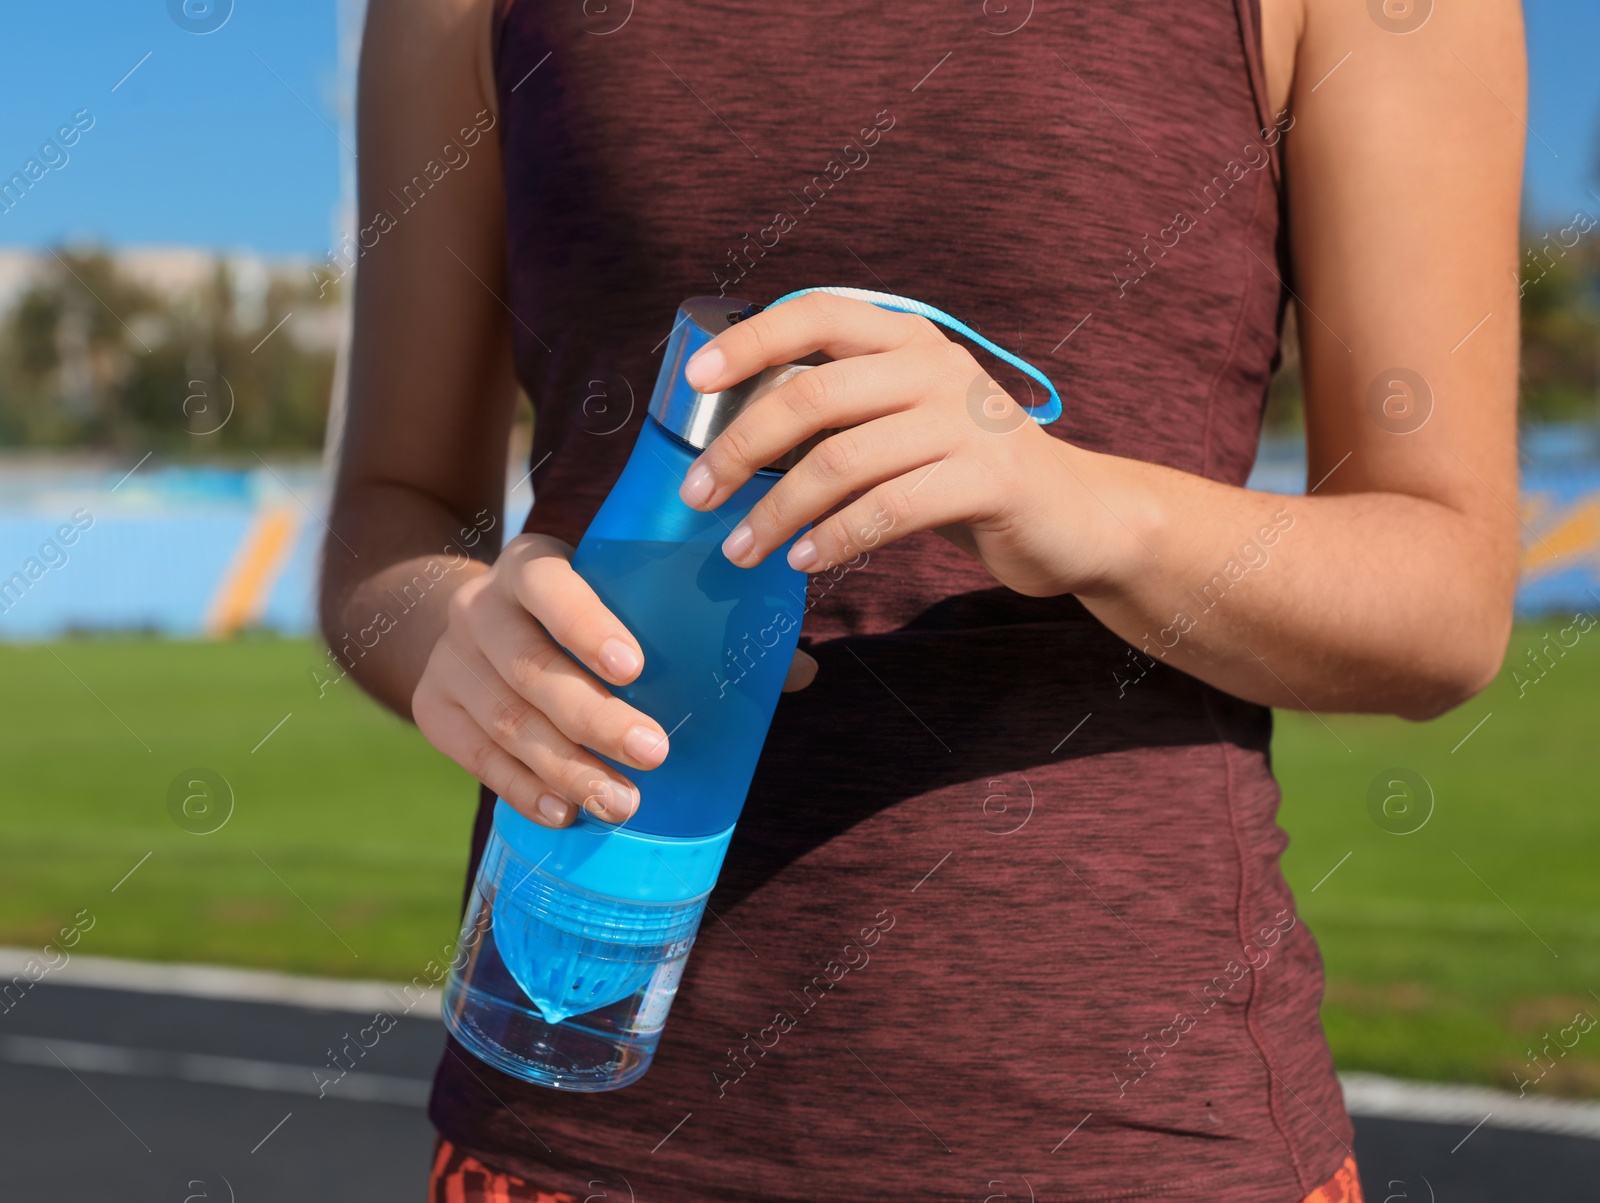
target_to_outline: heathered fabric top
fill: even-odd
[[[933,534],[914,535],[813,581],[803,630],[821,668],[814,686],[784,699],[652,1070],[622,1092],[570,1095],[517,1082],[453,1046],[440,1067],[430,1114],[445,1136],[491,1165],[581,1198],[689,1200],[1028,1199],[1297,1201],[1336,1172],[1353,1137],[1318,1019],[1322,963],[1279,870],[1278,791],[1269,767],[1270,714],[1159,663],[1159,654],[1295,533],[1291,501],[1274,528],[1259,533],[1136,651],[1069,598],[1027,599],[998,586],[975,562]],[[1050,373],[1067,403],[1051,433],[1084,446],[1242,485],[1253,459],[1283,303],[1277,142],[1290,121],[1265,111],[1253,0],[1145,0],[1141,4],[807,3],[542,4],[505,0],[495,28],[517,366],[536,410],[533,528],[575,542],[628,457],[678,302],[706,292],[765,302],[795,288],[830,283],[898,292],[943,307]],[[474,866],[488,826],[487,798],[474,833]],[[1021,376],[996,377],[1031,402]]]

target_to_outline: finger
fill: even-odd
[[[572,803],[609,822],[622,822],[636,810],[639,796],[636,788],[601,762],[597,757],[562,734],[546,715],[518,695],[496,672],[481,652],[474,648],[456,649],[446,637],[438,646],[456,663],[442,662],[440,672],[443,687],[493,741]]]
[[[805,688],[813,682],[818,672],[818,664],[815,658],[803,650],[797,650],[790,664],[785,682],[782,687],[782,692],[794,692]]]
[[[460,705],[434,700],[413,705],[418,727],[434,746],[460,764],[472,775],[527,818],[546,827],[559,828],[570,825],[578,813],[577,807],[552,789],[523,763],[495,743]]]
[[[685,503],[700,510],[719,506],[761,468],[821,430],[851,426],[914,406],[927,395],[933,382],[931,357],[901,350],[844,359],[799,371],[790,379],[749,406],[710,445],[689,468],[679,495]]]
[[[643,651],[635,638],[570,565],[571,548],[555,539],[528,543],[528,551],[513,561],[507,574],[516,601],[549,631],[550,636],[599,677],[618,686],[634,681],[643,667]]]
[[[773,307],[733,325],[696,352],[685,368],[685,378],[697,391],[711,392],[732,386],[768,366],[790,362],[822,350],[834,360],[891,350],[918,339],[943,338],[936,326],[925,318],[884,309],[867,302],[823,293],[813,293]]]
[[[498,676],[551,721],[572,742],[644,771],[658,767],[669,752],[667,735],[657,722],[617,697],[576,662],[521,608],[508,599],[503,605],[474,609],[468,617],[472,636]]]
[[[952,460],[934,462],[881,484],[819,524],[792,547],[788,558],[792,567],[814,573],[853,558],[863,551],[879,548],[913,533],[951,523],[970,521],[976,514],[979,492]],[[939,488],[925,487],[930,479],[938,479],[940,472],[949,474]]]
[[[749,568],[789,540],[795,533],[855,493],[918,468],[941,462],[952,440],[920,410],[896,414],[836,433],[814,448],[769,491],[724,540],[723,551],[730,563]]]

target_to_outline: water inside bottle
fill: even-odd
[[[572,564],[640,641],[646,665],[638,680],[612,691],[657,721],[669,735],[669,757],[651,772],[616,766],[641,788],[641,806],[626,825],[634,830],[667,835],[705,835],[726,829],[736,820],[765,739],[773,703],[788,672],[804,607],[803,583],[778,549],[754,570],[732,566],[714,541],[663,542],[589,537]]]
[[[659,965],[688,953],[705,899],[669,904],[645,904],[603,895],[541,873],[501,843],[495,852],[505,863],[488,865],[495,946],[507,970],[549,1024],[606,1007],[637,993]]]
[[[459,965],[446,982],[445,1019],[451,1033],[477,1056],[507,1073],[533,1082],[575,1090],[610,1090],[629,1083],[644,1072],[653,1056],[704,908],[705,896],[674,904],[639,904],[600,895],[544,873],[492,832],[469,905]]]

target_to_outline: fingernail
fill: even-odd
[[[638,807],[638,792],[618,782],[613,781],[606,784],[611,803],[608,808],[614,821],[621,821],[631,816]]]
[[[698,507],[705,504],[710,498],[714,490],[715,483],[712,475],[708,468],[698,462],[689,471],[680,489],[680,498],[687,506]]]
[[[736,563],[748,554],[754,543],[754,534],[748,524],[742,523],[727,537],[722,546],[723,553],[728,560]]]
[[[550,793],[546,793],[539,796],[536,802],[536,809],[540,817],[549,825],[553,827],[564,826],[570,817],[572,809],[571,804],[559,796]]]
[[[702,390],[720,375],[726,366],[726,357],[720,349],[714,346],[707,346],[691,357],[685,368],[685,377],[689,384],[698,390]]]
[[[641,724],[630,728],[624,739],[624,749],[629,758],[644,764],[655,765],[664,760],[668,749],[666,734]]]
[[[582,804],[584,809],[599,819],[609,822],[620,822],[631,816],[638,804],[638,793],[617,781],[597,779],[588,783],[590,792]]]
[[[790,566],[797,570],[803,571],[811,567],[817,560],[817,550],[814,541],[808,537],[800,540],[793,545],[788,553],[787,560]]]
[[[598,657],[603,667],[616,679],[625,681],[637,674],[642,666],[642,660],[638,652],[624,640],[616,637],[610,637],[604,641],[599,650]]]

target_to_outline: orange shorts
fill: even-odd
[[[437,1143],[428,1196],[429,1203],[581,1203],[572,1193],[542,1190],[518,1178],[491,1170],[473,1157],[457,1150],[451,1143],[440,1138]],[[1364,1203],[1354,1157],[1349,1155],[1333,1177],[1305,1199],[1302,1203]]]

